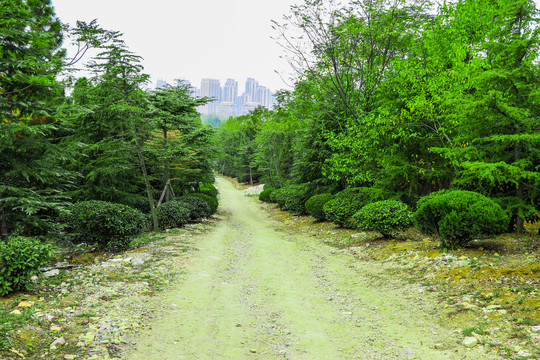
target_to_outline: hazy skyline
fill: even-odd
[[[144,72],[151,75],[151,87],[155,86],[157,80],[162,79],[172,84],[176,78],[190,81],[193,86],[199,87],[203,78],[219,79],[223,83],[229,78],[239,80],[241,90],[246,78],[254,78],[274,91],[288,87],[291,70],[286,60],[279,57],[285,55],[280,45],[270,37],[278,35],[272,28],[272,20],[282,21],[283,15],[289,14],[290,5],[304,2],[301,0],[199,0],[195,1],[179,0],[155,0],[150,2],[141,0],[51,0],[57,15],[62,22],[74,25],[77,20],[90,21],[96,18],[102,28],[122,32],[129,49],[143,58]],[[535,0],[538,8],[540,0]],[[276,69],[281,75],[275,74]]]
[[[183,78],[199,88],[202,78],[214,78],[225,82],[227,78],[234,78],[243,83],[247,77],[254,77],[274,91],[287,86],[273,70],[283,72],[287,80],[290,69],[285,59],[279,59],[283,53],[282,48],[270,37],[277,35],[272,28],[271,20],[281,20],[284,15],[289,13],[290,6],[300,1],[282,0],[265,1],[247,0],[207,0],[189,1],[155,0],[151,2],[139,0],[92,0],[51,0],[59,20],[74,26],[77,20],[88,21],[96,19],[102,28],[122,32],[129,49],[143,58],[144,72],[152,76],[152,87],[159,77],[172,84],[174,79]]]

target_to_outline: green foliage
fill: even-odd
[[[210,196],[217,199],[218,195],[218,191],[214,184],[206,183],[201,183],[199,186],[199,192],[206,195]]]
[[[171,228],[180,227],[184,225],[190,221],[190,216],[191,210],[187,207],[185,203],[178,201],[172,200],[174,201],[169,201],[160,205],[156,210],[159,226],[162,229],[166,229]]]
[[[364,187],[357,188],[349,188],[340,192],[335,195],[335,198],[329,201],[323,206],[323,210],[327,219],[340,227],[354,227],[354,225],[351,221],[351,217],[359,210],[367,204],[387,198],[388,194],[379,189]]]
[[[278,204],[280,209],[290,211],[294,215],[302,215],[306,214],[305,202],[311,197],[314,191],[312,187],[308,184],[301,184],[299,185],[289,185],[283,188],[272,191],[269,196],[270,200]]]
[[[429,199],[420,202],[417,210],[414,215],[414,222],[418,230],[427,234],[439,234],[442,239],[442,244],[445,248],[454,249],[465,245],[475,237],[499,234],[506,231],[509,219],[501,207],[492,200],[478,193],[460,190],[455,190],[432,195]]]
[[[365,230],[373,230],[378,231],[385,237],[390,237],[397,232],[405,230],[412,226],[413,220],[413,216],[407,205],[399,201],[393,200],[387,200],[371,203],[366,205],[353,215],[353,218],[359,228]]]
[[[11,239],[7,242],[0,242],[0,296],[4,296],[11,292],[25,289],[31,277],[39,272],[39,268],[47,265],[51,258],[53,250],[51,246],[42,243],[38,240],[34,238],[28,238],[19,237]]]
[[[198,197],[192,196],[190,193],[190,195],[179,197],[175,200],[182,203],[190,210],[190,219],[193,221],[197,221],[204,218],[208,217],[212,215],[211,207],[206,201]]]
[[[199,198],[203,200],[209,205],[210,209],[210,214],[214,214],[217,212],[218,206],[219,204],[217,199],[211,196],[201,193],[190,193],[189,196],[191,197],[195,197]]]
[[[92,243],[102,247],[123,249],[128,247],[132,237],[141,233],[145,230],[147,225],[146,216],[140,211],[125,205],[95,200],[75,203],[71,208],[71,214],[67,217],[68,225],[74,230],[77,241]]]
[[[266,188],[259,194],[259,200],[265,202],[271,202],[271,194],[277,189],[270,187]]]
[[[327,193],[323,193],[325,194],[320,194],[312,196],[306,201],[305,206],[307,213],[319,221],[323,221],[327,219],[324,210],[324,205],[330,200],[334,199],[334,195]]]

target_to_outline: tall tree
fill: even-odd
[[[537,219],[535,201],[538,194],[540,155],[540,70],[538,66],[538,53],[540,45],[540,30],[538,26],[538,12],[533,1],[525,0],[503,0],[491,1],[487,7],[481,0],[460,1],[447,10],[457,20],[464,14],[469,14],[469,22],[483,25],[482,29],[475,34],[478,38],[469,56],[478,60],[471,78],[470,87],[460,99],[461,103],[458,113],[460,119],[452,148],[439,149],[459,170],[455,182],[462,187],[473,189],[495,198],[510,212],[512,217],[511,226],[522,232],[524,219]]]
[[[41,231],[48,226],[46,219],[54,216],[66,202],[62,195],[72,180],[71,174],[60,167],[57,159],[65,158],[66,154],[56,143],[55,132],[54,106],[58,104],[62,96],[63,88],[56,79],[64,65],[65,51],[61,49],[62,38],[62,25],[56,17],[50,0],[7,0],[0,2],[0,169],[0,220],[1,228],[0,235],[5,238],[7,228],[21,232]],[[20,229],[13,228],[16,223],[20,225]]]

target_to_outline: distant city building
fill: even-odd
[[[206,97],[214,99],[214,100],[198,108],[200,113],[207,114],[217,114],[217,106],[220,100],[221,90],[220,81],[215,79],[202,79],[201,84],[200,93],[200,97]]]
[[[156,89],[166,88],[168,84],[165,80],[161,79],[158,79],[156,83]]]
[[[227,79],[227,80],[223,88],[222,93],[221,103],[235,104],[237,100],[238,94],[238,82],[233,79]]]
[[[202,79],[200,89],[193,87],[193,94],[198,97],[205,97],[214,98],[215,100],[205,105],[199,107],[198,110],[201,114],[210,115],[217,115],[221,117],[239,116],[246,114],[260,106],[270,109],[275,105],[275,97],[269,88],[259,85],[258,81],[252,78],[248,78],[245,83],[245,91],[240,95],[238,83],[235,79],[227,79],[223,87],[220,86],[220,81],[216,79]]]

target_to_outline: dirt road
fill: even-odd
[[[305,235],[287,233],[278,229],[275,222],[271,221],[254,198],[248,198],[225,179],[218,179],[221,196],[221,220],[213,231],[204,237],[187,267],[187,276],[174,288],[156,299],[164,312],[136,338],[136,349],[125,355],[123,359],[311,359],[484,359],[489,358],[456,345],[454,335],[432,323],[430,315],[436,310],[419,287],[394,282],[372,281],[377,269],[375,264],[358,263],[352,256],[320,243]],[[443,350],[434,349],[437,342],[442,343]]]

